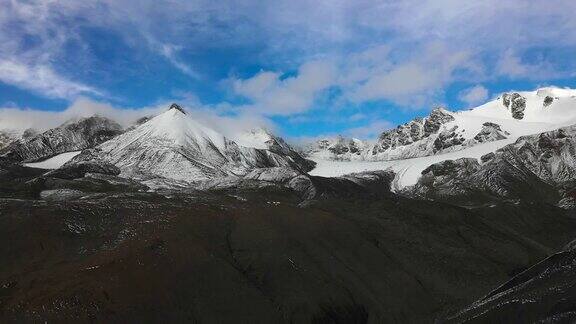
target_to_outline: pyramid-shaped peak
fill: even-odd
[[[179,105],[175,103],[172,103],[169,109],[170,110],[175,109],[183,113],[184,114],[186,114],[186,111]]]

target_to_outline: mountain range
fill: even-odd
[[[374,161],[397,160],[434,155],[462,150],[486,143],[508,139],[507,143],[521,136],[539,133],[576,123],[576,111],[572,108],[576,102],[576,90],[552,88],[542,88],[535,91],[505,93],[484,105],[464,111],[453,112],[443,108],[436,108],[425,118],[417,118],[393,129],[382,132],[375,142],[364,141],[353,138],[349,139],[341,137],[321,139],[306,149],[312,158],[342,161]]]
[[[0,134],[0,208],[13,216],[0,216],[0,246],[16,245],[30,257],[1,248],[11,267],[0,268],[0,315],[13,321],[47,318],[58,321],[95,317],[102,321],[122,321],[134,314],[133,304],[148,310],[155,302],[126,294],[120,287],[133,291],[140,289],[169,296],[158,308],[158,313],[175,321],[210,319],[232,322],[237,318],[286,322],[474,322],[522,319],[526,321],[575,319],[574,278],[569,272],[575,259],[572,242],[576,236],[576,90],[549,87],[527,92],[508,92],[476,108],[455,112],[443,107],[383,133],[374,141],[343,137],[325,138],[304,147],[294,147],[262,127],[229,136],[224,135],[194,119],[184,108],[174,103],[158,116],[142,119],[125,129],[113,120],[98,116],[72,120],[44,132],[29,130],[21,134],[5,129]],[[171,264],[178,275],[164,271],[158,260]],[[46,288],[51,280],[61,280],[62,286],[53,291]],[[30,233],[31,241],[17,235],[22,231]],[[70,269],[79,274],[73,279],[66,276]],[[56,274],[46,271],[55,264]],[[33,269],[20,273],[17,268]]]

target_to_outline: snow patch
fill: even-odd
[[[76,156],[82,152],[80,151],[74,151],[72,152],[68,152],[60,154],[50,158],[43,161],[30,163],[25,163],[24,166],[33,168],[46,169],[57,169],[69,161]]]

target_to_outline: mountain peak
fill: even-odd
[[[186,114],[186,111],[179,105],[175,103],[172,103],[169,109],[170,110],[174,109],[181,112],[181,113]]]

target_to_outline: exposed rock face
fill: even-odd
[[[454,117],[443,108],[435,108],[431,113],[426,119],[424,125],[424,137],[430,136],[430,135],[439,131],[440,126],[454,120]]]
[[[524,111],[526,107],[526,99],[522,97],[518,98],[519,99],[514,100],[510,108],[511,109],[513,118],[518,119],[523,119],[524,115]]]
[[[394,129],[383,132],[375,143],[371,144],[354,139],[347,139],[340,136],[336,139],[324,139],[319,141],[305,152],[310,155],[320,159],[339,160],[396,160],[426,156],[455,151],[461,149],[474,146],[480,143],[505,139],[510,134],[499,125],[491,122],[485,122],[481,129],[475,137],[467,133],[466,124],[462,128],[456,119],[457,113],[452,113],[440,107],[431,112],[428,117],[415,119]]]
[[[507,108],[510,106],[511,100],[512,95],[508,93],[504,93],[502,96],[503,105]]]
[[[339,136],[336,141],[327,147],[328,150],[336,155],[339,155],[347,153],[359,155],[360,153],[361,146],[358,142],[353,139],[346,139],[341,136]]]
[[[170,109],[174,109],[179,111],[184,114],[186,114],[186,112],[182,107],[175,103],[174,103],[168,108]]]
[[[455,126],[449,130],[446,130],[440,133],[434,141],[434,153],[441,151],[454,146],[461,145],[465,140],[462,135],[456,132],[458,126]]]
[[[554,98],[550,96],[546,96],[543,103],[543,106],[546,107],[550,106],[554,101]]]
[[[477,159],[467,158],[461,158],[463,159],[452,160],[448,160],[434,164],[427,168],[422,172],[423,176],[433,180],[437,180],[435,178],[454,174],[455,173],[460,173],[471,174],[479,169],[479,165]]]
[[[374,154],[398,147],[414,143],[424,137],[424,119],[418,118],[408,123],[401,125],[394,129],[383,132],[380,136],[377,144],[374,148],[373,153]]]
[[[440,129],[442,125],[454,120],[454,117],[448,112],[442,108],[437,108],[432,111],[428,117],[424,118],[418,118],[408,123],[399,126],[395,129],[383,132],[380,136],[378,142],[374,147],[372,151],[372,156],[398,147],[412,144],[437,133]],[[443,135],[444,139],[440,139],[438,145],[442,146],[444,142],[452,142],[453,137],[448,133]]]
[[[305,148],[304,150],[306,154],[314,154],[327,155],[323,158],[334,160],[346,160],[361,159],[362,154],[365,154],[370,147],[370,143],[353,138],[346,138],[342,136],[338,136],[335,138],[325,139],[319,140]]]
[[[519,120],[524,118],[524,111],[526,108],[526,98],[518,93],[514,92],[515,93],[507,93],[503,94],[502,98],[504,106],[510,110],[512,114],[512,117]]]
[[[58,154],[73,151],[77,151],[93,147],[114,137],[122,133],[122,127],[117,123],[109,119],[97,116],[87,118],[83,118],[75,122],[68,122],[58,127],[28,138],[24,138],[13,143],[0,152],[0,155],[11,160],[19,162],[30,162],[45,159]]]
[[[500,125],[489,122],[485,122],[481,130],[474,138],[477,142],[481,143],[506,139],[505,133],[501,129]]]
[[[576,182],[576,125],[537,135],[521,137],[517,141],[481,158],[481,164],[474,159],[461,159],[453,161],[446,161],[432,166],[426,169],[417,184],[409,190],[413,194],[431,199],[456,199],[482,201],[488,200],[492,197],[498,199],[532,199],[556,204],[565,197],[567,193],[572,192]]]
[[[430,166],[422,172],[422,176],[415,188],[418,190],[418,194],[428,198],[432,196],[438,199],[450,199],[453,197],[467,196],[471,190],[467,179],[481,167],[476,159],[462,158],[464,159],[450,160],[444,161]]]
[[[137,120],[136,120],[135,124],[138,125],[140,125],[150,120],[151,118],[152,117],[144,116],[146,117],[142,117]]]

